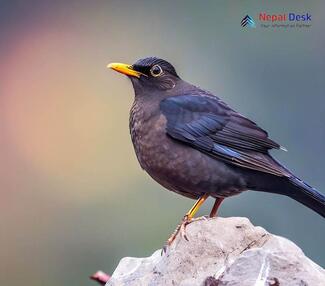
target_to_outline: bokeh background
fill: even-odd
[[[99,268],[111,274],[122,256],[146,256],[161,247],[180,219],[193,202],[164,190],[140,169],[133,151],[128,129],[128,113],[133,100],[133,90],[127,78],[106,69],[107,63],[114,61],[131,63],[140,57],[155,55],[170,60],[183,78],[217,94],[237,110],[253,119],[270,132],[272,138],[288,148],[289,152],[275,152],[278,158],[308,182],[320,190],[325,191],[325,127],[325,38],[324,19],[325,3],[321,1],[247,1],[63,1],[0,1],[0,152],[0,285],[95,285],[87,277]],[[225,201],[221,209],[221,216],[247,216],[253,222],[276,234],[282,235],[296,242],[311,259],[325,267],[325,222],[321,217],[291,199],[269,194],[249,192]],[[242,29],[240,20],[247,14],[255,18],[262,10],[271,13],[296,12],[312,14],[312,27],[305,29]],[[209,201],[202,209],[201,214],[207,214],[213,202]]]

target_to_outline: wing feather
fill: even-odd
[[[268,151],[273,148],[279,149],[280,145],[268,138],[267,132],[259,127],[252,121],[231,109],[224,103],[220,101],[217,97],[190,94],[185,95],[170,97],[163,100],[160,105],[161,110],[167,120],[167,125],[166,130],[167,134],[173,138],[189,145],[211,156],[240,167],[268,173],[278,176],[287,176],[288,172],[269,156]]]

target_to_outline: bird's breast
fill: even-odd
[[[155,110],[148,108],[145,109],[135,103],[131,109],[130,118],[130,132],[136,155],[141,166],[147,173],[159,183],[168,189],[189,197],[195,198],[205,192],[216,192],[219,188],[233,192],[232,182],[237,181],[237,177],[224,163],[214,159],[193,148],[176,141],[167,135],[166,130],[167,121],[165,117],[159,110]]]
[[[147,170],[153,168],[158,168],[164,165],[175,156],[169,151],[170,145],[170,140],[166,135],[166,119],[161,113],[143,109],[136,104],[134,104],[131,110],[130,119],[130,132],[133,144],[137,157],[142,168]]]

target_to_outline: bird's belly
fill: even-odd
[[[149,175],[159,183],[170,190],[192,198],[196,198],[205,193],[210,193],[212,197],[235,195],[244,188],[244,183],[236,172],[231,169],[224,163],[208,156],[197,150],[184,144],[178,142],[166,135],[164,117],[161,116],[151,128],[145,124],[141,124],[141,130],[133,130],[134,133],[132,139],[137,156],[142,168],[146,170]]]

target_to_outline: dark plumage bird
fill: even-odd
[[[325,196],[298,178],[289,170],[271,157],[268,150],[282,148],[279,144],[269,138],[267,132],[259,127],[255,123],[232,109],[218,97],[181,79],[172,65],[166,61],[155,57],[151,57],[138,60],[133,66],[113,62],[109,67],[128,76],[131,80],[135,93],[135,99],[130,114],[130,131],[135,151],[141,167],[156,181],[169,190],[193,199],[197,199],[196,205],[184,216],[183,222],[170,239],[170,244],[179,230],[183,231],[200,206],[210,196],[217,200],[209,216],[215,216],[219,205],[224,198],[238,194],[248,189],[252,190],[286,195],[301,203],[325,218]]]

